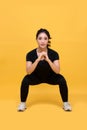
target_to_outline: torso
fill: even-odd
[[[47,61],[43,60],[45,59],[43,57],[40,62],[38,64],[36,68],[33,73],[34,74],[38,76],[39,78],[44,80],[45,79],[52,73],[53,73],[53,72],[50,66]],[[30,55],[31,57],[32,63],[38,58],[39,54],[38,52],[37,54],[37,49],[35,49],[33,50],[27,54],[32,54]],[[53,63],[55,56],[56,52],[53,50],[49,48],[48,49],[47,53],[49,58]]]

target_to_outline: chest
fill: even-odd
[[[51,69],[49,64],[44,60],[41,60],[38,64],[36,68],[37,73],[38,72],[42,72],[45,73],[49,71],[51,70],[49,69]]]

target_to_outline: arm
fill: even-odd
[[[55,60],[53,63],[49,58],[48,61],[48,62],[52,70],[57,74],[60,72],[60,65],[59,60]]]
[[[33,64],[31,61],[27,61],[26,64],[26,70],[27,74],[31,74],[35,69],[39,61],[37,58]]]
[[[37,65],[41,59],[43,55],[43,52],[42,52],[37,59],[36,59],[34,63],[33,63],[30,61],[26,61],[26,70],[27,74],[31,74],[35,69]]]

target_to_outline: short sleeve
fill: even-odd
[[[27,53],[26,56],[26,61],[32,61],[32,57],[31,53]]]
[[[59,60],[59,55],[56,51],[54,54],[54,60]]]

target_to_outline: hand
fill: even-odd
[[[48,62],[49,58],[46,52],[43,52],[44,59]]]
[[[49,59],[47,53],[43,51],[44,52],[39,53],[38,58],[39,62],[41,59],[45,59],[47,62]]]

